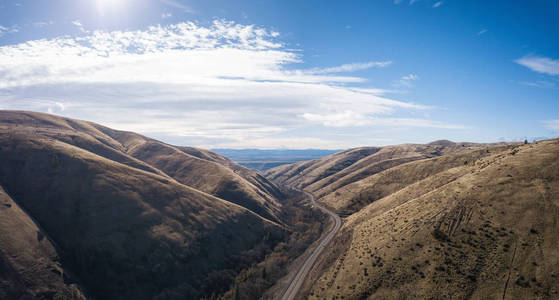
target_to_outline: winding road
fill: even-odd
[[[314,197],[312,194],[303,191],[309,198],[312,204],[323,212],[329,215],[334,220],[334,225],[330,232],[323,236],[319,242],[298,269],[297,272],[290,281],[288,285],[280,299],[283,300],[291,300],[295,298],[312,267],[324,249],[331,241],[341,228],[341,218],[335,213],[316,202]]]

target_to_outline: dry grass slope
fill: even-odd
[[[349,239],[346,243],[338,242],[332,253],[340,252],[313,282],[309,297],[313,299],[414,299],[418,298],[447,299],[555,299],[559,297],[559,205],[559,140],[550,140],[533,144],[472,150],[408,163],[346,186],[347,190],[341,191],[338,200],[344,202],[352,202],[345,197],[354,189],[373,193],[377,197],[348,217],[339,237]],[[324,200],[334,205],[335,197]]]
[[[434,176],[445,178],[445,171],[455,168],[475,164],[478,160],[495,152],[509,149],[515,146],[509,145],[502,146],[492,146],[474,150],[470,148],[463,149],[444,155],[431,158],[415,159],[410,162],[405,163],[400,160],[398,164],[359,180],[347,184],[324,196],[320,201],[334,208],[340,213],[347,215],[356,212],[368,204],[394,193],[409,185]],[[433,184],[445,185],[450,178]],[[419,189],[419,191],[427,191],[428,189]],[[385,165],[387,161],[382,161]]]
[[[233,266],[255,248],[270,247],[285,231],[275,213],[279,206],[274,185],[224,158],[199,150],[200,157],[191,155],[196,149],[182,149],[151,140],[136,134],[116,131],[91,123],[36,113],[1,111],[0,116],[0,184],[26,212],[18,211],[16,205],[0,212],[8,214],[0,230],[8,230],[10,236],[0,238],[3,267],[16,268],[3,283],[2,291],[11,291],[22,269],[30,282],[25,292],[38,293],[51,287],[61,293],[76,293],[77,289],[64,283],[62,274],[72,271],[90,294],[99,298],[126,299],[197,297],[211,272]],[[45,239],[32,243],[40,231],[29,223],[31,215],[57,245],[56,249]],[[228,187],[247,202],[235,204],[233,199],[227,199]],[[32,263],[40,260],[34,276],[24,265],[13,267],[21,262]],[[27,222],[29,229],[19,235],[14,234],[17,223]],[[5,260],[22,247],[29,247],[30,251],[24,252],[15,260]],[[172,162],[177,163],[183,169],[172,174]],[[47,249],[40,256],[35,248]],[[142,148],[156,147],[154,152]],[[28,245],[13,244],[14,240]],[[235,167],[236,171],[229,169],[227,165]],[[44,282],[53,279],[50,285]]]
[[[34,221],[6,194],[0,186],[0,299],[85,299],[78,287],[74,284],[65,283],[69,278],[61,266],[59,257],[53,245],[44,231],[40,229]]]
[[[490,144],[456,143],[443,140],[425,144],[405,144],[378,148],[374,147],[365,147],[346,150],[317,160],[304,162],[277,167],[266,172],[267,178],[282,184],[290,185],[311,192],[323,203],[331,207],[340,213],[346,215],[354,212],[369,203],[385,196],[387,192],[392,192],[420,178],[407,178],[409,170],[402,170],[399,175],[403,180],[394,180],[394,178],[385,178],[384,170],[392,170],[401,165],[407,165],[411,162],[455,154],[465,154],[464,159],[455,158],[453,163],[463,163],[471,151],[483,149],[490,147],[507,147],[502,144]],[[412,173],[422,176],[429,176],[450,167],[448,159],[439,163],[437,168],[420,173],[416,172]],[[382,183],[383,192],[372,186],[370,182],[376,180]],[[393,187],[386,187],[387,184],[393,184]],[[361,189],[373,189],[373,192]]]
[[[282,196],[277,187],[266,179],[256,173],[237,164],[224,157],[206,150],[189,147],[176,147],[130,132],[114,130],[94,123],[32,112],[0,111],[0,129],[7,134],[20,134],[34,136],[40,136],[69,144],[114,161],[142,170],[169,177],[181,183],[245,207],[275,222],[279,222],[278,214],[282,206],[276,199]]]

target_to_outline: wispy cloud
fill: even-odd
[[[1,37],[6,34],[10,34],[19,32],[19,27],[16,25],[11,26],[9,27],[5,27],[1,25],[0,26],[0,37]]]
[[[370,94],[379,96],[392,93],[395,93],[395,91],[385,89],[371,88],[360,88],[354,87],[349,89],[361,93]]]
[[[410,74],[408,75],[404,76],[400,79],[404,80],[409,81],[414,81],[420,79],[418,78],[420,77],[415,74]]]
[[[86,30],[81,22],[82,21],[76,20],[72,21],[71,20],[71,24],[75,26],[82,32],[87,33],[88,31]]]
[[[434,3],[432,7],[435,8],[437,8],[441,6],[444,2],[445,1],[439,1],[435,3]]]
[[[559,75],[559,59],[552,59],[547,57],[531,56],[526,56],[516,60],[514,62],[530,69],[533,71],[550,75]]]
[[[8,33],[8,28],[5,27],[0,25],[0,37],[3,36],[7,31]]]
[[[183,10],[184,12],[191,13],[195,13],[195,11],[189,6],[188,6],[177,0],[160,0],[160,2],[166,5]]]
[[[545,128],[553,130],[559,130],[559,119],[555,119],[557,120],[550,120],[542,121],[542,124],[543,122]]]
[[[409,5],[411,5],[419,1],[420,0],[410,0],[409,3]]]
[[[454,129],[466,129],[469,127],[461,125],[447,124],[442,122],[425,119],[415,118],[384,118],[366,117],[354,111],[347,111],[335,114],[324,115],[309,113],[304,114],[303,118],[316,122],[328,127],[360,126],[392,127],[390,128],[399,127],[412,127],[431,128]]]
[[[380,68],[389,66],[393,62],[389,61],[384,61],[382,62],[365,62],[345,64],[339,66],[323,68],[317,68],[306,71],[306,73],[313,74],[324,74],[337,73],[352,72],[369,69],[374,67],[378,67]]]
[[[428,108],[419,104],[385,98],[386,90],[353,86],[352,82],[366,82],[365,78],[332,74],[385,66],[388,62],[367,62],[313,70],[286,68],[302,62],[300,51],[288,50],[278,39],[278,33],[252,25],[242,25],[224,21],[216,21],[210,26],[205,27],[192,23],[182,23],[165,26],[156,26],[136,31],[95,31],[80,37],[64,37],[31,41],[25,43],[0,47],[0,107],[7,109],[24,109],[51,112],[98,122],[120,129],[136,131],[177,143],[203,145],[210,147],[246,144],[265,147],[275,140],[280,143],[289,139],[312,142],[307,135],[314,128],[324,144],[333,144],[317,126],[329,126],[352,132],[351,127],[357,126],[388,127],[431,127],[460,130],[461,126],[436,121],[401,117]],[[411,74],[401,78],[407,81],[417,80],[417,75]],[[349,145],[349,141],[336,147]],[[264,144],[254,145],[257,140]]]
[[[479,36],[484,34],[489,31],[487,29],[483,29],[481,30],[476,34]]]
[[[539,80],[537,81],[529,82],[523,81],[525,82],[518,82],[521,84],[527,86],[535,87],[540,88],[555,89],[557,88],[557,84],[553,82],[543,80]]]
[[[166,19],[172,17],[172,14],[168,12],[164,13],[161,15],[162,20],[163,19]]]
[[[392,85],[395,87],[413,87],[413,86],[412,82],[418,80],[419,78],[419,76],[415,74],[409,74],[404,76],[403,76],[398,80],[393,82]]]
[[[38,22],[33,22],[32,25],[36,27],[41,28],[51,25],[55,24],[54,23],[53,21],[40,21]]]

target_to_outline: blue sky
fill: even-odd
[[[0,109],[24,109],[89,120],[119,129],[136,131],[175,144],[217,148],[339,148],[431,141],[439,139],[481,142],[510,141],[559,136],[559,1],[453,1],[413,0],[343,1],[91,0],[73,1],[18,0],[0,2]]]

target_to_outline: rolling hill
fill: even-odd
[[[285,208],[294,205],[282,192],[280,185],[302,189],[313,194],[318,202],[343,216],[343,225],[325,255],[320,256],[298,297],[316,299],[407,299],[411,298],[534,299],[556,299],[559,295],[559,156],[559,139],[528,144],[504,143],[491,144],[457,143],[443,140],[430,143],[348,149],[322,158],[273,168],[261,175],[209,150],[170,145],[138,134],[111,129],[94,123],[31,112],[0,111],[0,299],[17,299],[193,299],[214,296],[257,298],[282,275],[292,259],[307,248],[321,231],[321,225],[312,219],[326,218],[298,204],[298,210],[290,213]]]
[[[279,167],[268,172],[269,178],[304,188],[316,195],[319,201],[345,216],[343,225],[339,235],[306,284],[305,295],[312,299],[414,299],[418,298],[447,299],[553,299],[559,297],[559,250],[559,149],[559,139],[528,144],[456,144],[444,140],[425,145],[403,145],[379,148],[362,148],[348,150],[320,160]]]
[[[423,172],[421,176],[427,176],[438,172],[445,168],[450,168],[454,164],[463,162],[460,155],[467,157],[472,150],[477,150],[485,153],[486,147],[499,147],[504,145],[498,144],[487,145],[468,143],[455,143],[443,140],[425,144],[409,144],[381,147],[363,147],[346,150],[315,160],[277,167],[269,170],[265,173],[266,177],[281,184],[287,185],[302,189],[312,193],[318,198],[322,198],[322,202],[328,205],[340,213],[353,213],[365,204],[376,200],[385,194],[375,196],[371,193],[365,193],[371,199],[365,199],[364,193],[361,189],[367,189],[372,186],[367,182],[376,179],[384,190],[387,185],[393,184],[394,179],[388,179],[389,182],[381,182],[385,171],[412,162],[435,157],[445,157],[437,166],[431,170]],[[408,181],[414,181],[420,178],[405,178],[409,175],[405,169],[398,175]],[[448,161],[447,154],[456,154],[453,162]],[[328,201],[334,197],[341,200]],[[380,191],[378,189],[374,189],[375,194]],[[391,191],[400,187],[394,186]]]
[[[276,186],[261,176],[217,154],[201,149],[173,146],[133,133],[114,130],[93,123],[38,113],[15,111],[0,111],[0,185],[2,192],[0,251],[0,292],[0,299],[23,292],[38,298],[78,298],[88,295],[102,299],[194,298],[203,296],[204,287],[221,281],[225,270],[235,269],[237,265],[248,264],[280,240],[286,231],[280,216],[282,194]]]

